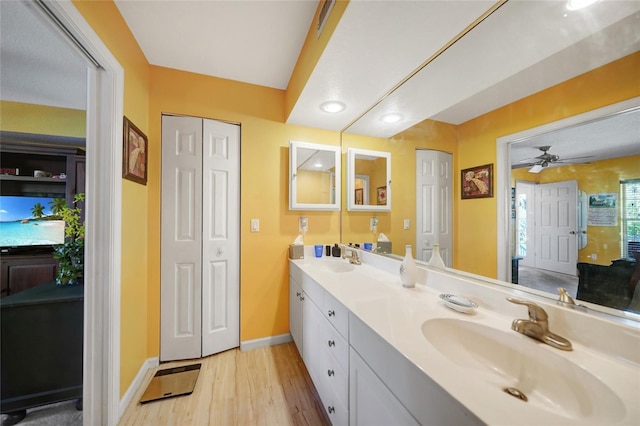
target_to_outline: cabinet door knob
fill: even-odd
[[[304,296],[301,296],[300,299],[300,301],[304,301],[305,300]]]
[[[328,408],[328,412],[331,414],[335,412],[335,408],[333,406],[329,406]]]
[[[330,347],[335,346],[335,341],[331,340],[328,341],[328,346]]]
[[[299,297],[302,295],[300,294],[302,293],[298,292],[295,294]]]
[[[335,373],[334,370],[328,370],[328,375],[329,377],[334,376]]]
[[[328,314],[330,317],[335,316],[335,312],[334,310],[330,310],[329,309]]]

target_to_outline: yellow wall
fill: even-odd
[[[147,341],[148,328],[147,323],[149,261],[148,263],[149,233],[148,187],[126,180],[122,180],[122,237],[121,300],[121,354],[120,395],[124,394],[143,363],[150,356]],[[74,4],[123,67],[125,72],[124,91],[124,114],[143,132],[149,136],[149,66],[145,57],[116,7],[112,1],[84,1],[74,0]],[[150,140],[150,152],[156,156],[157,142]],[[153,171],[157,168],[157,164],[149,163],[149,170]],[[120,144],[119,140],[114,142]]]
[[[304,204],[330,204],[331,202],[332,185],[331,172],[313,171],[299,169],[296,174],[297,184],[297,202]]]
[[[29,104],[7,101],[0,101],[0,130],[7,131],[40,134],[75,137],[85,137],[86,133],[86,114],[84,110],[80,110]]]
[[[637,73],[640,68],[640,53],[635,53],[619,60],[469,121],[458,126],[459,137],[457,171],[455,175],[454,210],[456,217],[456,223],[454,251],[454,267],[463,270],[494,278],[497,276],[497,247],[496,198],[474,199],[460,200],[460,169],[496,162],[496,139],[500,137],[579,114],[640,95],[640,80]],[[500,171],[494,170],[494,185],[495,173]]]
[[[288,210],[288,148],[290,140],[294,140],[336,145],[340,143],[339,133],[283,124],[284,91],[164,68],[151,66],[150,125],[149,138],[159,144],[161,133],[161,113],[170,113],[202,117],[233,122],[241,124],[241,335],[242,341],[288,333],[288,276],[287,247],[298,235],[298,217],[308,216],[309,230],[305,238],[305,244],[339,242],[340,233],[340,212],[297,212]],[[160,156],[158,148],[150,150],[150,184],[149,211],[154,212],[149,217],[153,230],[150,234],[150,271],[156,271],[149,276],[149,356],[157,355],[159,334],[159,283],[160,257],[159,244],[160,222]],[[248,232],[251,218],[260,219],[260,233]]]

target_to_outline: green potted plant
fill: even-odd
[[[74,195],[74,207],[72,208],[67,205],[54,202],[52,208],[54,214],[58,213],[60,217],[65,223],[65,242],[55,247],[54,252],[54,257],[59,263],[56,279],[56,285],[65,285],[82,284],[84,276],[84,242],[85,230],[84,223],[81,219],[81,209],[77,203],[84,201],[85,197],[83,193]]]
[[[84,276],[84,240],[85,232],[84,223],[81,218],[81,209],[77,203],[84,201],[85,195],[81,193],[74,196],[74,207],[69,207],[62,198],[56,198],[51,203],[52,219],[62,219],[65,223],[65,242],[54,247],[54,257],[59,263],[56,279],[56,285],[67,285],[82,284]],[[33,215],[37,218],[43,215],[44,207],[36,203],[32,210]]]

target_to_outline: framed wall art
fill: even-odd
[[[377,204],[380,205],[386,205],[387,203],[387,187],[385,186],[380,186],[382,187],[377,187]]]
[[[493,197],[493,164],[484,165],[461,170],[461,199],[484,198],[488,198]]]
[[[123,136],[123,178],[145,185],[147,182],[147,155],[148,141],[147,136],[143,133],[126,117],[124,117]]]

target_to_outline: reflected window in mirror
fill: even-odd
[[[340,156],[340,147],[299,141],[290,141],[289,210],[340,210],[341,167]]]
[[[354,148],[348,148],[347,153],[347,202],[348,210],[373,211],[391,211],[391,154],[387,152],[367,150]]]

